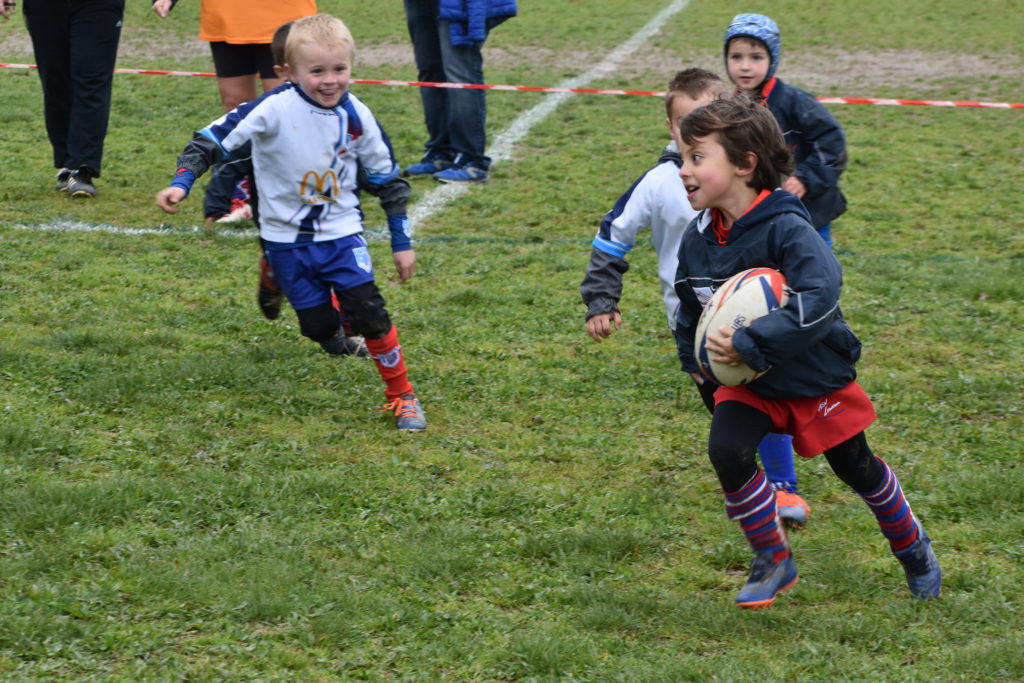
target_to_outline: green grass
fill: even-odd
[[[217,114],[211,80],[118,75],[100,199],[76,204],[54,196],[37,73],[0,70],[0,390],[0,678],[14,680],[809,680],[1018,680],[1024,670],[1022,401],[1024,265],[1020,111],[833,106],[848,133],[851,162],[843,183],[851,205],[834,230],[845,272],[844,312],[866,345],[859,376],[881,415],[868,440],[897,471],[944,564],[944,596],[929,604],[909,600],[901,571],[862,503],[843,488],[820,458],[796,464],[814,516],[793,539],[802,581],[769,611],[746,613],[732,607],[750,554],[723,506],[704,448],[708,420],[697,396],[680,374],[658,294],[652,250],[636,248],[622,305],[625,328],[600,346],[585,336],[577,289],[600,216],[656,156],[665,136],[656,98],[574,97],[532,131],[493,176],[417,228],[419,269],[411,284],[396,286],[384,242],[370,245],[431,425],[427,433],[403,439],[377,410],[381,385],[369,362],[328,357],[301,336],[292,314],[267,323],[255,308],[255,238],[241,230],[189,231],[202,220],[197,196],[176,216],[161,215],[152,202],[191,131]],[[1008,56],[1006,72],[983,85],[990,100],[1019,101],[1020,50],[1011,2],[829,5],[789,0],[767,7],[695,0],[650,45],[656,55],[701,54],[715,68],[725,21],[739,11],[767,11],[782,24],[786,55],[829,47],[853,54],[888,49]],[[488,44],[518,59],[494,59],[489,81],[553,85],[591,65],[668,3],[660,0],[543,3],[529,0]],[[383,119],[403,164],[417,158],[424,137],[418,95],[413,89],[364,86],[358,92]],[[362,47],[407,42],[399,1],[356,4],[322,1],[321,8],[345,16]],[[145,4],[130,4],[126,33],[144,30],[159,45],[194,39],[196,3],[180,3],[172,21],[158,22]],[[543,95],[495,92],[489,97],[491,131],[498,133]],[[681,64],[669,59],[598,84],[658,89]],[[979,92],[960,77],[914,90],[858,95],[967,97]],[[207,55],[185,51],[177,60],[122,56],[122,65],[207,70]],[[146,235],[50,230],[59,222],[168,230]],[[356,77],[410,78],[414,71],[404,62]],[[0,42],[24,30],[19,18],[0,27]],[[380,223],[379,208],[366,206],[370,225]],[[10,53],[0,61],[30,61],[31,55]]]

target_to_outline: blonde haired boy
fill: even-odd
[[[405,208],[411,189],[401,177],[388,138],[368,107],[348,91],[355,46],[349,31],[340,19],[322,14],[295,20],[286,43],[284,69],[290,82],[252,102],[246,103],[199,131],[178,158],[178,171],[170,186],[156,194],[159,208],[173,214],[196,180],[220,156],[250,141],[259,200],[260,234],[273,275],[298,316],[301,334],[319,343],[328,353],[340,353],[344,339],[339,314],[332,302],[332,293],[350,318],[355,333],[362,335],[385,383],[386,409],[395,414],[400,431],[425,430],[427,421],[408,377],[402,347],[375,280],[369,250],[365,242],[358,190],[360,178],[374,187],[388,218],[394,264],[402,283],[411,277],[416,265]]]

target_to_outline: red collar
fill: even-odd
[[[712,209],[711,214],[711,223],[714,234],[719,244],[724,246],[727,242],[731,226],[725,227],[721,212],[717,209]],[[750,206],[749,205],[742,215],[746,215],[772,193],[770,190],[762,190]]]
[[[765,82],[756,98],[757,102],[763,106],[767,106],[767,100],[777,83],[777,77],[773,76]],[[738,88],[733,91],[733,94],[737,94],[740,92]]]

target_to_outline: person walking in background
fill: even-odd
[[[257,76],[264,92],[268,92],[285,82],[274,70],[275,61],[271,47],[274,32],[283,24],[317,12],[316,0],[276,0],[272,2],[249,2],[245,0],[202,0],[200,8],[199,38],[210,43],[221,103],[225,114],[244,102],[258,98]],[[204,207],[207,228],[215,221],[236,222],[252,218],[249,178],[239,179],[223,172],[222,168],[235,162],[237,157],[227,157],[214,170],[207,186]],[[165,19],[178,0],[155,0],[152,10]]]
[[[405,11],[419,79],[424,82],[450,82],[480,84],[484,83],[482,49],[490,30],[517,13],[516,0],[405,0]],[[428,135],[425,154],[421,161],[405,169],[404,174],[409,177],[430,175],[439,181],[449,183],[487,182],[491,160],[485,155],[486,135],[486,94],[484,90],[422,87],[420,91]]]
[[[92,198],[96,196],[94,179],[100,177],[104,143],[108,127],[112,93],[113,74],[123,21],[124,0],[31,0],[24,5],[25,22],[30,36],[43,90],[45,127],[53,150],[54,167],[58,169],[55,189],[73,198]],[[3,0],[1,13],[5,20],[14,12],[17,3],[13,0]]]

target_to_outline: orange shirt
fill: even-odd
[[[316,0],[202,0],[200,11],[200,29],[199,38],[204,41],[215,42],[226,42],[236,44],[270,44],[275,30],[286,22],[317,13]]]

